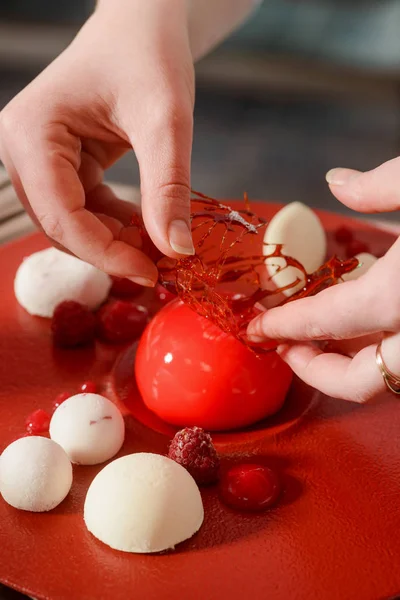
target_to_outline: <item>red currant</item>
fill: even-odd
[[[125,278],[113,277],[113,281],[111,290],[110,294],[119,298],[131,298],[135,297],[141,293],[144,288],[138,284],[131,281]]]
[[[254,511],[260,511],[271,507],[277,501],[280,491],[280,482],[275,472],[269,468],[258,464],[242,464],[233,467],[222,477],[220,488],[221,497],[225,503],[239,510]]]
[[[96,383],[92,381],[86,381],[81,385],[79,389],[80,393],[96,393],[97,389]]]
[[[42,409],[38,409],[29,416],[26,421],[26,431],[31,435],[41,434],[39,433],[47,432],[49,428],[51,417],[47,412]]]
[[[346,246],[346,256],[347,258],[351,258],[361,253],[368,252],[370,251],[368,244],[362,241],[358,240],[351,240]]]
[[[98,332],[100,337],[105,341],[115,343],[122,343],[132,341],[139,338],[147,324],[148,320],[148,310],[143,306],[134,304],[128,301],[117,300],[106,305],[98,312]]]
[[[353,240],[354,236],[352,231],[346,226],[342,226],[337,228],[334,234],[335,240],[340,244],[347,244]]]

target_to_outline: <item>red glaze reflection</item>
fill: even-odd
[[[207,430],[227,430],[246,426],[275,413],[281,408],[292,379],[292,371],[273,350],[258,357],[237,339],[223,332],[206,318],[200,316],[177,299],[164,307],[149,324],[140,341],[136,357],[135,368],[136,378],[139,390],[147,407],[164,420],[175,425],[184,426],[196,425]]]

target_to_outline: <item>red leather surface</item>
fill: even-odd
[[[113,551],[93,538],[85,529],[82,516],[84,497],[91,480],[101,467],[74,467],[74,487],[66,500],[50,514],[33,514],[16,511],[0,499],[0,580],[37,598],[84,600],[96,598],[115,600],[130,598],[146,599],[237,600],[249,597],[277,600],[376,600],[400,593],[400,403],[394,398],[381,405],[361,407],[319,396],[296,381],[283,412],[273,420],[248,430],[214,436],[224,467],[247,456],[265,463],[281,471],[284,490],[281,501],[272,511],[258,515],[244,515],[229,509],[219,502],[216,487],[204,490],[205,522],[199,534],[172,553],[157,556],[129,555]],[[165,452],[173,429],[150,414],[133,394],[132,382],[127,379],[133,352],[125,353],[110,377],[117,352],[112,347],[99,346],[91,350],[58,351],[52,348],[48,321],[31,317],[18,306],[13,295],[13,276],[23,257],[45,246],[46,242],[41,235],[36,235],[0,249],[0,451],[24,431],[24,418],[36,408],[50,409],[54,396],[61,391],[73,391],[85,379],[101,381],[112,398],[115,392],[127,399],[127,439],[121,453],[144,451]],[[358,223],[361,237],[372,242],[374,251],[378,253],[390,244],[392,237]],[[331,230],[346,220],[342,217],[324,214],[324,225]],[[266,217],[276,211],[276,205],[260,205],[256,208]]]

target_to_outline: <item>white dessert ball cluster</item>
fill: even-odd
[[[82,393],[68,399],[55,410],[50,425],[50,434],[52,439],[38,436],[30,436],[19,439],[8,446],[0,457],[0,492],[6,502],[18,509],[35,512],[49,511],[56,507],[69,493],[73,479],[71,462],[89,465],[101,463],[113,457],[120,449],[124,441],[125,429],[123,416],[115,405],[105,397],[97,394]]]
[[[14,283],[14,289],[17,300],[24,309],[32,315],[51,318],[55,308],[60,303],[67,300],[73,300],[86,306],[91,310],[98,308],[107,298],[112,282],[109,276],[91,265],[54,248],[49,248],[30,255],[22,262],[17,271]]]
[[[27,511],[38,512],[50,511],[63,501],[69,492],[72,484],[72,465],[65,452],[56,442],[43,437],[33,436],[19,439],[12,443],[5,449],[0,458],[0,492],[6,502],[15,508]]]

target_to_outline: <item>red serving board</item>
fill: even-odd
[[[240,600],[250,597],[272,600],[379,600],[400,593],[400,405],[396,397],[376,406],[358,406],[324,397],[296,381],[283,411],[274,418],[245,431],[215,435],[215,441],[224,466],[250,456],[280,470],[285,490],[279,504],[271,511],[257,515],[242,514],[227,508],[219,500],[216,486],[202,491],[206,519],[200,533],[171,553],[158,555],[130,555],[114,551],[94,539],[85,528],[82,515],[86,490],[100,467],[74,467],[74,484],[69,497],[49,514],[32,514],[15,510],[0,499],[0,581],[36,598],[83,600],[87,599],[206,600]],[[0,249],[0,450],[24,433],[24,418],[36,408],[50,409],[53,399],[61,391],[74,391],[81,382],[90,378],[102,383],[104,391],[120,405],[126,415],[127,437],[121,454],[139,451],[165,452],[173,429],[148,412],[135,392],[131,377],[134,348],[119,356],[116,347],[98,345],[93,349],[65,351],[52,349],[48,320],[30,317],[15,301],[12,280],[23,257],[48,245],[40,233]],[[319,213],[328,232],[345,223],[378,254],[387,249],[395,237],[339,215]],[[257,212],[267,218],[276,212],[278,205],[257,204]]]

